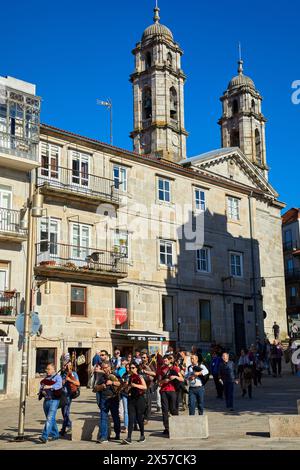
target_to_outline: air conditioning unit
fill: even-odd
[[[9,337],[1,336],[0,339],[0,343],[11,344],[13,344],[13,338]]]

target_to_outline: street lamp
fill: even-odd
[[[34,229],[33,218],[42,217],[43,211],[42,207],[43,203],[43,196],[38,192],[34,193],[34,187],[33,176],[31,173],[29,196],[27,205],[28,215],[27,255],[26,266],[25,306],[24,319],[24,330],[22,350],[21,386],[20,391],[19,414],[18,430],[17,441],[24,441],[24,433],[25,415],[28,375],[29,353],[29,341],[30,335],[29,326],[31,302],[32,276],[33,267],[32,265],[33,251]]]

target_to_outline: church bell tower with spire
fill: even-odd
[[[227,89],[221,99],[223,107],[223,114],[219,122],[221,126],[221,131],[222,147],[239,147],[245,155],[267,179],[268,177],[268,168],[266,160],[266,148],[265,127],[266,119],[262,113],[262,97],[256,88],[252,79],[244,75],[243,65],[243,61],[241,55],[238,64],[238,75],[233,78],[230,82]]]
[[[133,140],[134,151],[140,154],[152,154],[176,162],[186,158],[186,138],[188,134],[184,126],[184,85],[186,77],[181,68],[181,59],[183,52],[180,47],[174,40],[172,32],[165,26],[160,23],[159,9],[157,3],[154,12],[154,23],[144,30],[142,38],[133,51],[135,58],[135,72],[130,76],[133,87],[134,109],[134,129],[130,136]]]

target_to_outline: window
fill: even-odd
[[[292,231],[290,230],[286,230],[284,233],[284,249],[287,250],[291,250],[293,248]]]
[[[195,204],[196,210],[205,211],[206,209],[206,195],[204,190],[200,189],[196,188],[198,189],[195,189]]]
[[[40,172],[41,176],[44,176],[48,178],[54,179],[58,179],[59,175],[58,171],[59,161],[59,154],[60,150],[58,146],[46,143],[41,143],[41,165]]]
[[[14,214],[9,211],[12,207],[12,190],[10,186],[0,185],[0,229],[3,231],[16,231],[16,219],[14,218]]]
[[[197,269],[198,272],[204,272],[208,273],[211,272],[211,265],[210,248],[203,248],[201,249],[196,251]]]
[[[232,103],[232,112],[234,115],[238,113],[239,111],[239,105],[238,100],[234,100]]]
[[[240,135],[238,130],[235,130],[231,132],[231,136],[230,143],[231,147],[240,147]]]
[[[228,219],[234,221],[239,221],[240,219],[240,201],[238,198],[232,197],[228,197],[227,199],[227,203]]]
[[[210,342],[211,340],[211,312],[210,301],[202,300],[201,299],[199,303],[200,317],[200,341],[205,342]]]
[[[252,100],[251,105],[252,110],[255,114],[256,111],[256,107],[255,102],[256,101]]]
[[[85,186],[87,187],[89,184],[89,155],[75,151],[71,152],[72,175],[72,183],[76,185]]]
[[[178,116],[178,107],[177,92],[175,88],[171,86],[170,91],[170,118],[176,120],[177,120]]]
[[[71,286],[71,316],[86,316],[86,287]]]
[[[168,202],[168,204],[171,200],[171,184],[170,180],[159,178],[158,181],[158,197],[159,201]]]
[[[167,66],[171,68],[172,68],[173,62],[172,54],[169,52],[167,55]]]
[[[171,267],[173,266],[173,242],[170,241],[160,240],[160,265]]]
[[[297,288],[295,287],[290,287],[290,305],[296,305],[297,293]]]
[[[127,168],[119,166],[120,165],[114,165],[113,170],[113,175],[114,185],[115,189],[119,190],[120,189],[125,192],[127,191]]]
[[[126,231],[116,230],[114,234],[114,252],[120,253],[124,258],[128,258],[129,256],[129,241],[128,232]]]
[[[291,257],[291,259],[288,259],[287,262],[287,271],[290,273],[292,273],[294,269],[294,261]]]
[[[143,91],[143,118],[144,120],[151,119],[152,117],[152,95],[151,88],[149,87],[145,87]]]
[[[10,280],[10,265],[9,263],[0,261],[0,292],[2,292],[9,288]]]
[[[231,276],[236,277],[243,277],[243,255],[240,253],[230,253],[230,272]]]
[[[37,348],[36,351],[36,374],[44,374],[45,372],[46,367],[48,363],[52,363],[56,364],[56,348],[47,348],[49,349],[43,348]]]
[[[174,320],[173,301],[173,297],[171,296],[162,296],[162,313],[163,331],[173,332],[174,330]]]
[[[75,259],[81,259],[85,260],[89,254],[90,240],[90,226],[81,224],[72,224],[71,242],[72,246],[72,257]]]
[[[256,156],[256,160],[259,165],[262,165],[262,157],[261,140],[260,133],[258,129],[256,129],[255,132],[255,140]]]
[[[40,226],[40,253],[48,252],[54,257],[58,255],[59,228],[59,221],[50,217],[41,219]]]
[[[152,57],[151,52],[147,52],[145,58],[146,69],[149,69],[152,65]]]
[[[115,328],[118,329],[128,329],[129,327],[128,309],[129,299],[129,293],[125,291],[121,291],[117,290],[115,292]]]

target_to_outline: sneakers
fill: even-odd
[[[47,442],[46,438],[45,440],[41,435],[39,438],[39,442],[43,444],[46,444]]]
[[[98,438],[96,442],[99,444],[101,444],[108,443],[108,439],[104,438],[100,438],[99,440]]]
[[[144,435],[142,436],[141,436],[139,440],[136,442],[142,443],[146,441],[144,440],[146,440]]]
[[[122,445],[128,445],[132,444],[132,442],[131,438],[127,438],[122,441]]]

